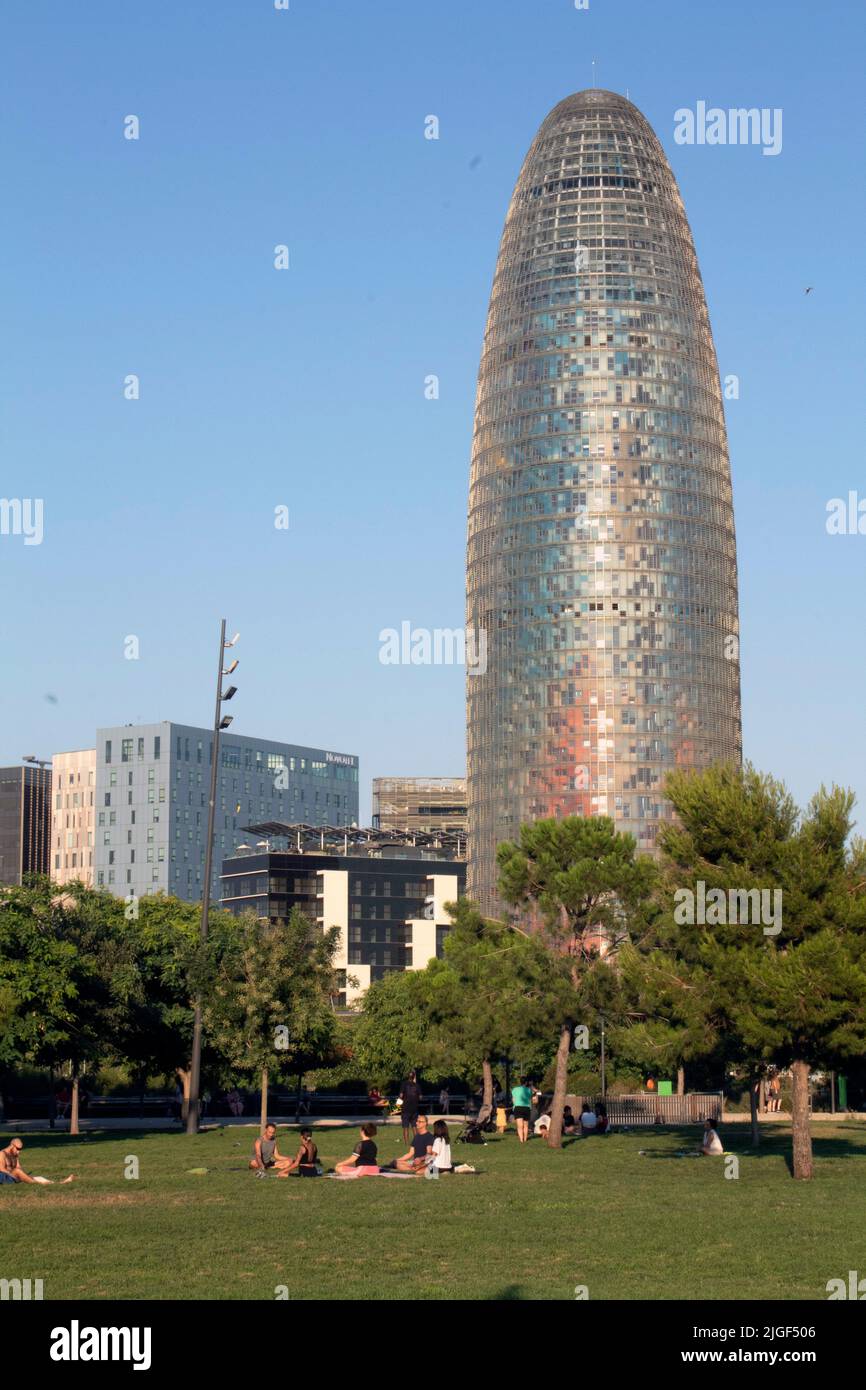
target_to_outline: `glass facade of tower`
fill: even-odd
[[[662,794],[666,772],[741,757],[736,551],[729,464],[719,375],[701,277],[681,196],[660,144],[639,110],[622,96],[595,89],[566,98],[545,119],[524,162],[507,215],[493,282],[477,389],[468,520],[467,625],[487,633],[487,671],[467,676],[470,896],[495,911],[496,844],[517,836],[521,822],[552,816],[609,814],[651,852],[659,825],[671,814]]]

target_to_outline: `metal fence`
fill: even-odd
[[[716,1092],[665,1096],[649,1093],[630,1095],[586,1096],[568,1096],[565,1102],[571,1105],[573,1113],[577,1115],[586,1102],[592,1107],[601,1102],[606,1108],[609,1122],[612,1127],[627,1126],[677,1125],[700,1124],[707,1118],[719,1119],[722,1113],[723,1097],[720,1091]]]

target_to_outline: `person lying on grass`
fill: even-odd
[[[312,1136],[312,1131],[309,1127],[305,1127],[300,1130],[301,1145],[294,1159],[290,1160],[285,1168],[277,1174],[283,1179],[296,1171],[300,1177],[312,1177],[319,1176],[321,1171],[318,1162],[318,1151]]]
[[[374,1141],[377,1131],[376,1124],[368,1122],[360,1126],[360,1139],[350,1157],[336,1164],[335,1175],[344,1178],[353,1178],[378,1175],[377,1146]]]
[[[396,1171],[411,1173],[422,1174],[432,1160],[434,1151],[434,1142],[432,1134],[428,1131],[428,1121],[426,1115],[418,1114],[416,1124],[416,1132],[406,1153],[397,1158],[395,1165]]]
[[[19,1182],[28,1184],[49,1185],[56,1181],[40,1176],[33,1176],[26,1173],[20,1164],[19,1157],[23,1147],[23,1140],[16,1136],[6,1147],[0,1150],[0,1183],[10,1183]],[[75,1175],[71,1174],[59,1182],[70,1183]]]
[[[257,1176],[263,1176],[272,1168],[277,1172],[278,1176],[282,1176],[292,1160],[279,1154],[276,1138],[276,1125],[268,1122],[260,1138],[255,1141],[253,1157],[250,1161],[249,1168],[256,1171]]]

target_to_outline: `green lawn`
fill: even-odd
[[[816,1176],[811,1183],[795,1183],[788,1174],[788,1130],[773,1126],[759,1151],[749,1152],[747,1126],[722,1128],[724,1146],[741,1158],[738,1180],[724,1179],[724,1160],[670,1158],[677,1148],[696,1144],[699,1130],[639,1131],[571,1142],[558,1153],[536,1140],[521,1149],[513,1133],[480,1147],[454,1145],[455,1160],[474,1163],[481,1175],[425,1180],[259,1180],[244,1170],[255,1130],[229,1128],[198,1135],[104,1132],[71,1140],[67,1135],[25,1135],[25,1169],[54,1178],[73,1170],[79,1181],[69,1187],[0,1186],[3,1277],[43,1278],[46,1299],[272,1299],[277,1285],[287,1285],[290,1299],[573,1299],[575,1285],[586,1285],[591,1299],[825,1299],[828,1279],[866,1270],[866,1124],[815,1125]],[[357,1130],[326,1130],[317,1135],[321,1157],[327,1166],[352,1151]],[[402,1149],[400,1130],[389,1128],[379,1134],[381,1158]],[[139,1158],[140,1179],[123,1178],[126,1155]],[[294,1152],[294,1135],[279,1130],[282,1152]]]

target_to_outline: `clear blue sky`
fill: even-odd
[[[219,616],[240,632],[236,730],[360,753],[363,818],[374,774],[460,775],[464,764],[463,671],[380,665],[378,631],[406,620],[432,629],[462,624],[466,496],[476,369],[498,239],[518,168],[540,122],[558,99],[593,83],[628,93],[656,129],[678,177],[701,261],[722,373],[740,376],[741,398],[727,404],[739,545],[745,754],[806,799],[822,779],[853,785],[866,819],[864,603],[866,538],[825,534],[826,500],[866,486],[863,444],[864,6],[840,1],[592,0],[587,13],[568,0],[292,0],[288,14],[261,0],[166,0],[148,5],[92,0],[85,6],[20,4],[4,16],[4,229],[3,496],[44,498],[45,536],[41,547],[0,536],[2,680],[0,762],[91,744],[97,725],[160,719],[209,724]],[[697,104],[783,108],[783,151],[773,159],[750,147],[675,146],[674,110]],[[291,270],[273,270],[275,244],[289,244]],[[141,377],[141,400],[123,400],[127,373]],[[122,138],[127,114],[141,118],[140,141]],[[440,400],[423,399],[426,374],[440,376]],[[288,533],[272,526],[277,505],[291,508]],[[440,140],[422,138],[427,114],[439,116]],[[126,635],[139,636],[140,660],[123,659]]]

